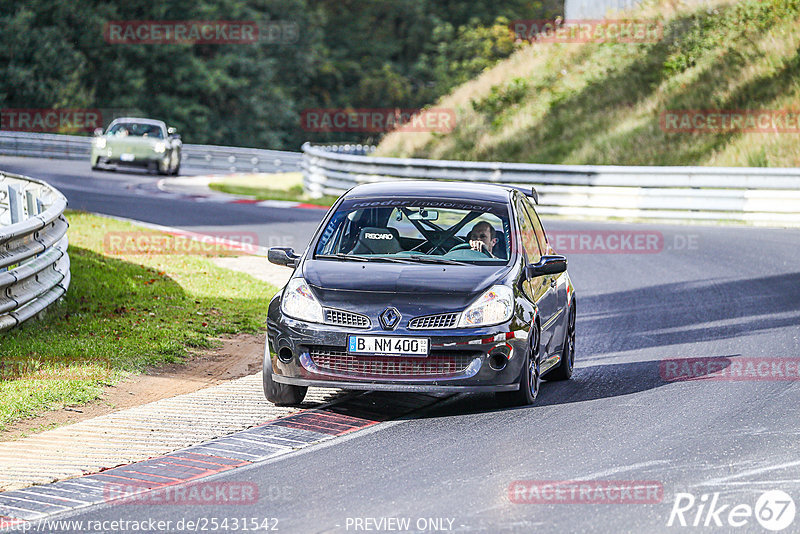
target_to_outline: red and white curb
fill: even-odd
[[[0,493],[0,530],[103,503],[124,504],[147,501],[147,492],[162,491],[166,488],[190,486],[179,495],[192,495],[191,487],[203,479],[216,474],[261,462],[325,441],[367,428],[382,422],[396,419],[437,403],[450,395],[405,394],[401,395],[379,392],[369,392],[348,397],[325,407],[305,410],[236,433],[151,459],[76,478],[14,491]],[[151,504],[160,499],[150,499]]]
[[[197,176],[159,179],[156,185],[158,192],[197,202],[206,202],[236,204],[243,204],[261,207],[278,208],[293,208],[327,210],[327,206],[292,201],[270,200],[258,200],[248,196],[213,191],[209,190],[209,184],[216,180],[229,177],[225,175],[211,175],[207,176]]]

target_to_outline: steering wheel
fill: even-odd
[[[464,250],[468,249],[472,250],[470,243],[462,243],[455,246],[447,252],[451,252],[459,250]],[[493,258],[490,252],[483,246],[480,251],[488,257]]]

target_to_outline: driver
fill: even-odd
[[[495,245],[497,244],[496,231],[489,222],[481,221],[476,224],[471,230],[468,235],[469,244],[471,249],[477,251],[482,252],[484,249],[491,257],[495,257],[493,253]]]

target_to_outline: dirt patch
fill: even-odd
[[[167,365],[150,369],[144,374],[131,377],[113,386],[107,387],[99,399],[80,406],[69,406],[9,425],[6,430],[0,432],[0,442],[13,440],[36,432],[74,423],[124,409],[191,392],[261,371],[264,346],[264,335],[239,334],[231,337],[220,339],[222,347],[194,352],[184,363]]]

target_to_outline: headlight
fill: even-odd
[[[284,314],[297,319],[310,322],[323,323],[323,312],[321,306],[314,296],[304,279],[300,278],[293,278],[287,283],[281,303],[281,309]]]
[[[153,148],[154,152],[158,153],[162,153],[166,151],[166,146],[165,142],[161,141],[154,143]]]
[[[105,138],[103,137],[98,137],[94,139],[94,144],[96,148],[101,149],[105,148],[107,142]]]
[[[495,285],[486,291],[463,312],[459,321],[458,327],[469,327],[488,326],[501,323],[507,321],[512,317],[514,309],[514,297],[512,289],[504,285]]]

